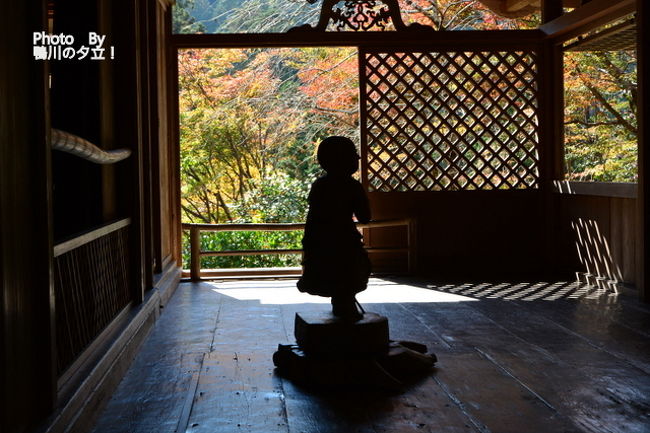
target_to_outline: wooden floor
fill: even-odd
[[[327,300],[297,293],[294,280],[263,280],[181,284],[94,428],[95,433],[122,432],[248,432],[271,433],[480,432],[485,433],[650,432],[650,307],[623,296],[611,296],[571,283],[435,285],[424,281],[375,279],[359,297],[366,309],[388,316],[392,339],[406,339],[425,343],[440,358],[432,374],[399,393],[362,389],[334,390],[310,390],[276,376],[271,358],[279,343],[293,342],[293,323],[295,311],[329,310]]]

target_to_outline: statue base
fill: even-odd
[[[298,345],[280,345],[272,357],[279,374],[298,382],[322,386],[338,386],[361,385],[393,390],[400,390],[405,383],[415,377],[429,372],[437,360],[436,356],[428,353],[425,345],[412,342],[395,342],[389,340],[388,321],[386,317],[373,313],[365,313],[361,320],[354,322],[346,321],[336,317],[329,313],[296,313],[294,332]]]
[[[365,313],[362,319],[354,322],[346,321],[335,316],[329,312],[316,312],[314,313],[296,313],[295,319],[294,334],[298,345],[305,353],[318,355],[337,354],[381,354],[387,352],[389,339],[388,321],[386,317],[373,313]]]

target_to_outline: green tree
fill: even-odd
[[[172,10],[172,33],[201,33],[205,32],[205,26],[197,21],[195,17],[192,14],[195,0],[177,0]]]
[[[637,129],[636,113],[637,99],[636,58],[633,51],[613,51],[581,52],[565,53],[565,115],[566,177],[571,180],[630,182],[636,181]]]

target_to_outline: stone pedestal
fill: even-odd
[[[386,317],[373,313],[365,313],[362,319],[356,322],[342,320],[329,313],[296,313],[294,334],[298,345],[280,345],[272,358],[280,375],[307,384],[330,387],[357,385],[387,389],[398,390],[408,381],[416,376],[428,373],[437,360],[434,354],[427,354],[426,345],[410,342],[394,342],[389,340],[388,321]]]
[[[389,341],[389,332],[388,321],[386,317],[373,313],[365,313],[360,321],[352,322],[346,321],[336,317],[330,312],[315,312],[313,313],[296,313],[294,334],[298,345],[306,354],[323,355],[379,355],[387,353]]]

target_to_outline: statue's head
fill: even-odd
[[[360,158],[356,150],[354,143],[349,138],[341,136],[331,136],[324,139],[319,145],[317,153],[317,159],[322,168],[330,174],[339,175],[351,175],[357,171]]]

